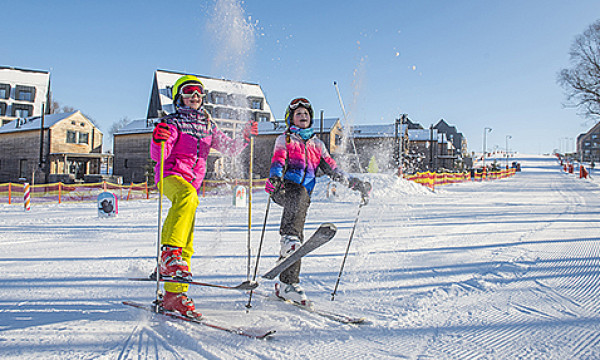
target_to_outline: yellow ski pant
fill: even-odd
[[[191,272],[191,258],[194,252],[193,247],[193,234],[195,222],[196,210],[199,204],[197,191],[191,184],[181,177],[176,175],[172,175],[163,178],[163,191],[172,204],[162,227],[161,240],[161,245],[168,245],[182,248],[182,259],[187,263]],[[164,287],[165,291],[179,293],[188,291],[189,285],[184,283],[173,283],[165,282]]]

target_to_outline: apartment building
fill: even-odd
[[[12,67],[0,66],[0,127],[19,118],[27,118],[35,116],[41,116],[43,110],[47,115],[49,112],[48,106],[50,99],[50,73],[46,71],[23,69]]]

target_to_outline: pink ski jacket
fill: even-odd
[[[324,143],[321,140],[314,136],[305,141],[298,134],[287,132],[278,136],[275,143],[270,170],[270,177],[276,176],[304,186],[310,195],[315,187],[317,169],[321,168],[325,174],[329,176],[336,181],[344,181],[348,176],[338,168],[336,163],[327,150]]]
[[[204,109],[198,111],[188,108],[178,108],[176,113],[164,117],[160,120],[168,125],[171,135],[165,144],[164,161],[164,176],[177,175],[182,177],[198,190],[201,185],[206,173],[206,163],[209,153],[212,148],[226,155],[234,156],[240,153],[248,144],[242,139],[232,139],[223,133],[211,119]],[[158,163],[155,168],[155,180],[158,184],[160,173],[160,145],[152,140],[150,150],[151,158]]]

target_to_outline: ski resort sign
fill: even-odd
[[[98,216],[102,218],[105,217],[115,217],[118,213],[118,204],[116,195],[112,193],[108,192],[103,192],[98,195]]]

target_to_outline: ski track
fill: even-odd
[[[336,199],[325,199],[323,182],[317,187],[307,221],[307,234],[323,222],[333,222],[339,227],[335,239],[303,260],[303,284],[310,298],[322,309],[368,317],[367,325],[344,325],[256,295],[250,310],[246,309],[247,293],[192,286],[189,292],[207,318],[216,323],[235,324],[248,328],[274,329],[278,332],[269,340],[253,340],[120,305],[122,299],[149,303],[153,297],[152,283],[126,282],[128,276],[146,276],[154,267],[156,232],[156,200],[122,202],[117,219],[98,219],[94,204],[36,205],[27,216],[15,206],[0,205],[4,217],[0,218],[0,270],[4,273],[0,286],[8,291],[0,292],[0,359],[33,358],[48,359],[287,359],[600,359],[600,192],[598,186],[562,173],[552,158],[523,158],[523,172],[510,179],[439,187],[434,194],[412,183],[393,181],[382,175],[368,175],[375,186],[371,203],[363,208],[335,301],[329,301],[358,207],[358,196],[341,188]],[[233,284],[246,280],[246,209],[231,207],[231,198],[203,198],[197,213],[196,248],[192,270],[200,281]],[[270,267],[276,260],[280,206],[271,207],[259,273]],[[265,194],[256,194],[253,209],[253,245],[257,244],[266,206]],[[261,281],[261,291],[272,291],[274,281]],[[19,257],[10,250],[19,247]]]

